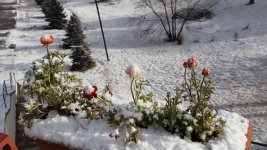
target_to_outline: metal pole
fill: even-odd
[[[6,89],[5,82],[4,80],[3,85],[3,96],[5,107],[6,108],[7,108],[6,101],[6,96],[4,92],[5,92],[5,87]],[[6,93],[7,93],[7,92],[6,91]]]
[[[102,24],[102,23],[99,11],[97,0],[95,0],[95,2],[97,10],[99,20],[102,34],[104,44],[106,53],[107,60],[110,61],[108,54],[106,43],[103,29]]]
[[[267,147],[267,144],[256,142],[252,141],[251,143],[257,145],[265,147]]]
[[[10,71],[10,84],[12,91],[13,89],[13,85],[12,87],[13,82],[12,77],[12,73]]]

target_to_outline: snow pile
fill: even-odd
[[[225,128],[225,134],[222,136],[208,142],[209,143],[203,144],[189,141],[191,140],[182,139],[177,135],[173,135],[166,131],[162,128],[158,126],[153,127],[146,129],[141,129],[142,134],[141,139],[137,144],[131,143],[125,146],[121,139],[116,140],[108,137],[110,133],[114,132],[115,128],[110,128],[106,120],[92,120],[80,119],[72,117],[60,116],[56,114],[51,115],[45,120],[41,120],[35,121],[34,125],[30,128],[25,128],[25,132],[28,137],[35,139],[39,139],[54,143],[63,144],[68,147],[76,148],[86,150],[92,149],[115,150],[131,149],[140,150],[145,149],[154,150],[163,149],[204,150],[212,149],[213,150],[244,150],[247,141],[246,136],[248,125],[248,120],[235,113],[232,113],[222,110],[219,111],[219,116],[222,116],[227,122]]]
[[[211,140],[209,143],[210,146],[212,150],[244,150],[244,144],[242,145],[241,141],[246,143],[247,139],[246,135],[248,131],[248,120],[235,113],[230,113],[224,110],[220,110],[219,112],[219,116],[220,116],[227,121],[224,129],[225,135],[222,137],[217,138],[219,139]]]

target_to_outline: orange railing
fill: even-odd
[[[5,134],[0,133],[0,149],[3,150],[1,149],[8,150],[18,150],[18,149],[13,141],[10,136],[9,136]]]

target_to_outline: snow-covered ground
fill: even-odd
[[[157,33],[147,36],[140,36],[142,27],[138,26],[138,20],[143,11],[139,9],[135,9],[134,4],[131,0],[116,0],[117,3],[103,3],[99,4],[102,19],[109,53],[111,61],[107,62],[97,15],[96,9],[94,4],[87,0],[62,0],[67,14],[74,12],[80,17],[87,37],[87,41],[91,44],[92,56],[97,61],[97,67],[84,73],[75,73],[101,88],[108,84],[113,88],[114,98],[118,104],[124,103],[128,103],[131,99],[129,87],[130,82],[124,71],[129,64],[134,63],[138,65],[141,69],[141,77],[150,81],[157,100],[163,102],[167,91],[172,91],[182,80],[183,67],[182,65],[183,61],[192,56],[196,56],[200,63],[200,68],[209,66],[212,70],[212,76],[215,80],[214,84],[216,89],[212,102],[216,107],[236,112],[253,121],[254,127],[253,141],[267,143],[267,41],[267,30],[266,26],[267,22],[267,1],[256,1],[255,5],[246,6],[247,1],[241,0],[221,0],[214,6],[213,10],[215,14],[212,19],[202,22],[197,22],[188,24],[183,33],[186,42],[180,46],[175,43],[164,42],[162,38],[164,33]],[[34,0],[20,0],[17,12],[17,28],[11,32],[8,42],[17,44],[15,54],[14,65],[11,64],[12,61],[8,58],[0,64],[0,69],[2,72],[11,71],[15,71],[18,78],[22,78],[24,73],[28,70],[33,60],[44,56],[46,51],[40,44],[39,39],[43,34],[52,34],[55,38],[55,42],[52,46],[53,49],[58,49],[59,45],[62,45],[62,39],[64,36],[64,31],[60,30],[43,30],[44,26],[48,24],[44,20],[43,15],[39,7],[35,4]],[[238,41],[234,41],[234,35],[238,33]],[[243,28],[249,24],[249,29]],[[215,42],[210,42],[213,36]],[[195,40],[199,40],[199,43],[194,43]]]
[[[9,100],[10,98],[8,94],[7,96],[6,93],[3,93],[3,84],[4,80],[8,80],[9,78],[9,71],[12,70],[12,64],[14,59],[13,54],[14,54],[14,50],[8,50],[10,49],[4,50],[6,49],[2,50],[1,48],[0,53],[0,94],[0,133],[2,133],[4,132],[4,128],[5,116],[8,110],[9,110],[10,102]],[[0,10],[0,13],[4,13],[2,14],[0,14],[0,18],[4,20],[4,21],[1,20],[3,24],[7,24],[7,22],[5,22],[5,19],[10,19],[5,17],[8,17],[6,16],[5,15],[4,10]],[[15,0],[1,0],[1,3],[14,3],[17,1]],[[6,29],[8,30],[0,30],[0,34],[5,34],[9,32],[10,30]],[[10,88],[10,85],[8,81],[7,82],[7,87],[8,93],[12,91]],[[8,8],[12,5],[4,6],[3,6],[0,4],[0,6],[4,8],[6,7]],[[6,105],[5,104],[3,94],[6,95]],[[2,69],[3,67],[4,66],[9,69],[4,70]],[[6,37],[0,37],[4,40],[6,40]],[[8,44],[7,42],[6,46]],[[6,28],[8,28],[7,26]]]

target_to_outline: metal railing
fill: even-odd
[[[12,92],[14,91],[14,89],[13,85],[16,81],[15,77],[15,73],[14,72],[10,72],[9,75],[9,79],[7,80],[4,80],[3,83],[3,90],[1,95],[0,96],[4,97],[3,98],[4,103],[5,107],[6,109],[7,107],[7,102],[6,104],[7,99],[7,95],[8,95]],[[9,93],[8,94],[7,82],[9,81],[10,86],[11,90],[11,92]]]

